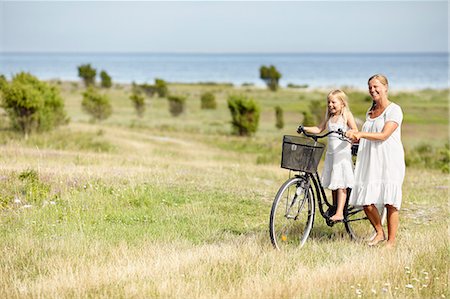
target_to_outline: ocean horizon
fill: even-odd
[[[105,70],[112,77],[113,82],[124,83],[152,83],[156,77],[170,82],[185,83],[214,82],[219,83],[230,83],[234,85],[251,84],[264,87],[264,83],[259,77],[259,68],[263,65],[274,65],[282,75],[280,85],[285,87],[289,84],[304,85],[314,88],[326,88],[341,87],[366,88],[368,79],[372,74],[381,73],[388,77],[391,90],[436,88],[441,89],[449,87],[449,54],[445,52],[431,53],[123,53],[110,53],[24,52],[0,52],[0,73],[10,78],[15,74],[22,71],[28,72],[43,80],[79,81],[77,67],[82,64],[90,63],[98,72]]]

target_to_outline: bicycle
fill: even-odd
[[[331,227],[337,224],[329,219],[336,212],[336,207],[329,202],[322,186],[317,168],[323,153],[325,145],[316,140],[335,134],[341,139],[349,142],[343,131],[331,131],[323,135],[307,134],[300,125],[297,132],[302,133],[309,138],[287,135],[283,136],[281,167],[298,173],[288,179],[279,189],[276,195],[271,209],[269,229],[272,244],[277,249],[292,245],[303,246],[308,238],[313,227],[317,204],[321,215],[325,220],[326,224]],[[352,189],[348,188],[345,206],[343,223],[347,232],[353,241],[372,240],[375,236],[375,231],[365,214],[362,207],[351,206],[347,203]],[[381,215],[383,224],[386,217],[386,208]],[[352,145],[352,155],[356,156],[357,149]]]

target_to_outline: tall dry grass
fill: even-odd
[[[165,119],[165,105],[160,102],[153,104],[157,118],[137,125],[131,114],[132,108],[122,103],[122,109],[130,116],[119,116],[108,123],[87,124],[75,109],[70,110],[77,120],[59,131],[35,137],[34,145],[14,137],[0,145],[0,194],[5,203],[0,213],[0,298],[149,298],[303,298],[370,297],[435,298],[448,297],[449,242],[448,237],[448,177],[438,171],[408,168],[404,186],[404,198],[397,247],[391,251],[383,247],[369,248],[364,244],[352,242],[341,225],[329,229],[320,218],[316,218],[313,234],[304,247],[280,252],[273,249],[268,236],[268,219],[272,200],[278,188],[289,175],[275,163],[258,164],[258,148],[240,148],[239,140],[222,133],[225,129],[204,129],[209,116],[180,119]],[[252,146],[264,138],[268,140],[281,134],[265,124],[259,136],[246,140]],[[30,171],[39,174],[36,181],[22,179]],[[164,131],[157,123],[159,116],[168,127]],[[179,128],[185,119],[191,129]],[[73,94],[69,99],[78,100]]]

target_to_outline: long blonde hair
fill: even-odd
[[[349,110],[348,99],[347,95],[343,91],[339,89],[335,89],[330,92],[327,96],[327,106],[325,118],[325,123],[326,121],[327,123],[331,116],[329,113],[328,102],[328,101],[332,96],[338,98],[341,102],[343,105],[340,115],[343,117],[344,125],[347,125],[347,114]]]

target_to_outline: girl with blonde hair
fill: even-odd
[[[352,188],[354,180],[353,165],[351,155],[351,147],[350,143],[340,139],[338,134],[333,133],[329,135],[329,140],[326,154],[324,167],[321,180],[323,187],[332,190],[333,205],[337,206],[335,214],[329,218],[334,222],[341,222],[344,218],[343,212],[347,195],[347,188]],[[348,105],[348,96],[341,90],[337,89],[331,91],[327,97],[327,108],[324,120],[318,126],[310,127],[303,127],[307,133],[319,134],[326,129],[330,131],[336,131],[340,129],[345,132],[350,129],[357,132],[357,127],[353,116]]]

